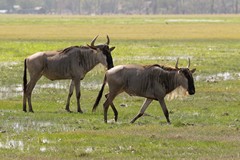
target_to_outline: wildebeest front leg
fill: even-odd
[[[84,112],[81,110],[80,103],[80,98],[81,94],[80,89],[80,80],[76,80],[74,81],[75,85],[76,94],[77,104],[77,112],[82,113]]]
[[[152,99],[145,99],[144,103],[143,104],[139,113],[132,119],[131,123],[133,123],[144,114],[145,110],[147,109],[149,105],[152,101]]]
[[[67,98],[66,109],[65,107],[66,111],[71,112],[69,107],[70,103],[70,100],[73,93],[74,87],[74,82],[72,79],[70,85],[69,89],[68,100]]]
[[[162,108],[164,114],[168,123],[168,124],[172,124],[171,123],[169,119],[169,113],[165,103],[164,99],[160,99],[158,100]]]

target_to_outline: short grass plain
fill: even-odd
[[[44,16],[22,15],[0,15],[0,159],[114,159],[240,159],[240,97],[240,67],[239,63],[240,53],[240,15],[227,15],[141,16]],[[37,84],[32,97],[34,113],[23,113],[22,108],[22,94],[21,89],[24,58],[38,51],[61,49],[73,45],[85,45],[90,42],[93,37],[100,35],[97,43],[105,43],[107,33],[110,37],[112,46],[117,47],[113,52],[114,64],[163,64],[174,66],[177,58],[180,57],[179,65],[187,66],[187,58],[191,58],[191,68],[197,68],[195,79],[196,95],[166,101],[170,113],[171,125],[167,125],[161,109],[157,102],[152,103],[146,112],[152,116],[144,116],[132,124],[128,123],[137,114],[144,99],[123,94],[119,95],[114,101],[119,113],[119,122],[104,124],[103,119],[102,107],[103,98],[95,114],[90,111],[100,88],[105,70],[100,64],[89,72],[81,84],[81,102],[84,114],[76,114],[76,103],[75,96],[72,97],[71,107],[72,113],[67,113],[64,108],[68,92],[69,81],[52,81],[42,78]],[[113,113],[109,109],[109,119],[113,118]]]

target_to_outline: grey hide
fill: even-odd
[[[109,92],[106,96],[106,100],[103,105],[104,107],[104,120],[107,124],[107,112],[110,104],[114,112],[115,117],[115,121],[117,121],[118,115],[116,108],[113,103],[114,98],[120,93],[125,92],[132,96],[137,96],[146,98],[139,113],[137,115],[130,123],[134,123],[138,118],[142,116],[149,105],[153,100],[157,100],[162,108],[163,111],[168,123],[170,123],[168,111],[164,99],[164,97],[178,87],[181,86],[188,91],[191,96],[195,93],[194,81],[193,80],[192,73],[194,73],[196,69],[190,70],[188,67],[190,66],[190,59],[189,61],[189,66],[186,68],[178,68],[177,63],[175,68],[161,66],[159,65],[144,66],[138,65],[123,65],[117,66],[111,69],[106,72],[103,84],[95,103],[93,109],[94,112],[98,104],[99,104],[105,84],[108,83],[109,88]]]
[[[111,52],[114,48],[108,48],[109,41],[109,37],[107,35],[107,44],[103,44],[94,46],[94,43],[97,37],[94,38],[90,46],[74,46],[66,48],[60,51],[55,51],[39,52],[32,55],[25,59],[24,64],[23,88],[24,93],[23,98],[23,111],[27,112],[26,104],[28,99],[29,112],[33,112],[32,106],[31,99],[32,92],[38,80],[43,76],[51,80],[58,80],[71,79],[71,83],[70,85],[69,92],[66,105],[66,110],[70,112],[69,106],[71,97],[73,93],[74,87],[76,91],[77,107],[78,112],[82,113],[80,105],[80,81],[84,78],[85,74],[95,67],[99,62],[107,68],[112,68],[113,66]],[[27,84],[27,70],[29,74],[30,80]]]

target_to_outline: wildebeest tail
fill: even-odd
[[[23,88],[24,94],[26,92],[27,80],[27,69],[26,58],[24,61],[24,68],[23,81]]]
[[[104,79],[100,92],[99,90],[99,92],[97,98],[93,107],[92,112],[95,112],[98,105],[101,99],[103,92],[106,82],[106,73]]]

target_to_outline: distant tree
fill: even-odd
[[[210,13],[213,14],[214,12],[214,2],[216,1],[212,0],[211,1],[211,6]]]
[[[55,11],[55,1],[51,0],[45,0],[43,7],[46,9],[47,13],[54,13]]]
[[[15,0],[16,2],[16,4],[21,6],[21,8],[26,9],[35,8],[33,7],[39,6],[43,6],[43,1],[41,0],[35,1],[37,0]]]
[[[184,14],[185,14],[185,0],[181,0],[181,13]]]
[[[7,8],[11,13],[13,11],[13,7],[16,1],[14,0],[7,0],[6,2]]]
[[[31,10],[37,7],[43,7],[46,11],[46,13],[55,14],[207,14],[232,13],[239,14],[239,0],[0,0],[0,9],[5,9],[10,11],[14,11],[13,6],[16,5],[20,5],[23,10]]]
[[[238,14],[238,0],[235,0],[235,13]]]
[[[226,4],[224,0],[222,0],[222,3],[221,12],[225,14],[226,12],[227,14],[227,11]]]

